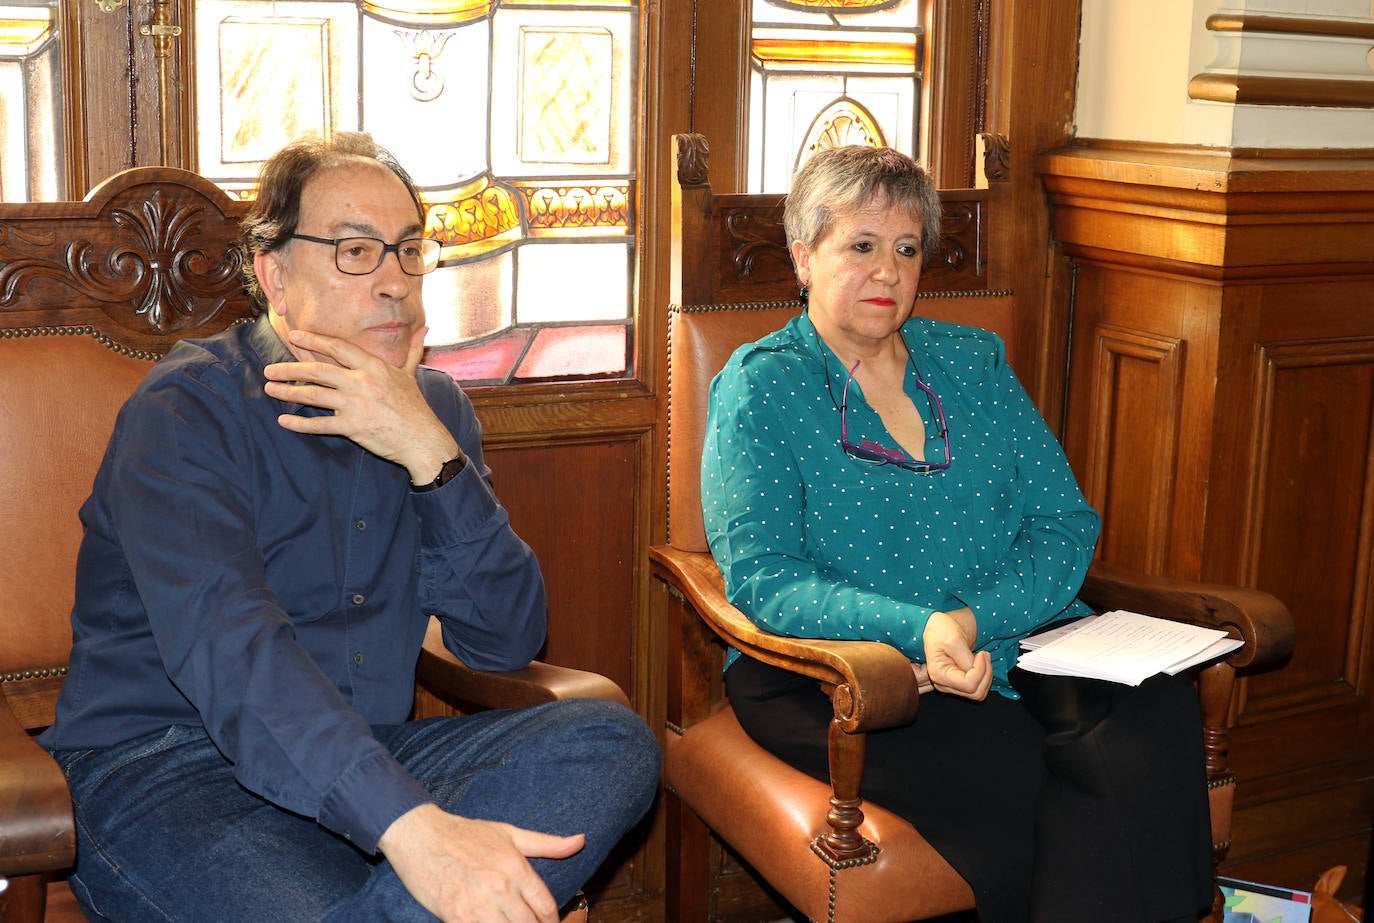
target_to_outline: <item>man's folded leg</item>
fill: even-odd
[[[496,821],[555,835],[585,834],[584,849],[566,859],[534,859],[530,862],[561,906],[571,900],[626,832],[644,815],[656,792],[659,769],[658,745],[643,720],[627,708],[598,699],[562,701],[528,709],[484,712],[458,719],[437,718],[376,730],[377,735],[447,811],[468,818]],[[399,923],[415,918],[395,915],[405,886],[385,862],[359,893],[331,909],[329,923],[380,921]]]
[[[76,803],[79,860],[71,885],[88,916],[111,921],[235,921],[408,923],[435,919],[412,899],[386,861],[368,856],[312,819],[286,812],[239,786],[226,762],[202,729],[177,727],[109,749],[55,754],[68,773]],[[532,864],[560,903],[572,897],[652,801],[658,778],[658,746],[644,722],[628,708],[595,700],[573,700],[534,708],[419,721],[374,731],[447,811],[477,819],[494,820],[548,833],[584,833],[588,841],[581,852],[565,860],[534,859]]]

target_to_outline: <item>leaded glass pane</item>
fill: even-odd
[[[919,157],[919,122],[923,29],[921,0],[752,0],[749,188],[756,192],[786,192],[795,169],[817,148],[850,143],[890,146]]]
[[[58,3],[54,2],[0,5],[0,201],[14,202],[54,200],[64,197],[64,129],[59,106],[62,97],[60,37],[57,15]]]
[[[199,72],[221,75],[219,81],[203,81],[199,91],[201,170],[219,184],[248,196],[260,159],[303,130],[365,129],[398,156],[420,186],[428,211],[427,232],[443,243],[440,268],[425,280],[431,359],[464,380],[495,382],[628,374],[634,269],[635,112],[638,4],[629,0],[590,3],[577,0],[391,0],[380,2],[210,0],[196,4]]]
[[[430,343],[458,344],[495,335],[511,327],[514,316],[513,297],[514,254],[508,251],[485,259],[443,266],[425,278],[424,285]],[[462,304],[462,311],[437,311],[432,308],[436,305]]]
[[[597,244],[573,245],[560,241],[556,243],[538,243],[525,246],[519,252],[518,292],[521,303],[520,316],[529,323],[556,323],[564,321],[562,303],[569,295],[567,279],[585,279],[594,287],[615,290],[617,280],[628,280],[631,254],[625,244]],[[628,300],[603,297],[586,306],[582,313],[588,319],[602,320],[625,319],[629,312]]]

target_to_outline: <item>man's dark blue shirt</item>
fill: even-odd
[[[206,340],[182,342],[156,365],[121,412],[90,497],[80,513],[85,531],[78,562],[72,653],[55,723],[40,740],[54,751],[105,747],[174,725],[203,726],[232,765],[241,784],[282,807],[318,820],[370,852],[390,822],[430,797],[370,734],[369,725],[399,724],[409,716],[416,662],[430,614],[440,618],[447,646],[475,669],[521,668],[533,658],[545,637],[545,596],[537,561],[513,531],[489,484],[478,423],[468,399],[445,373],[422,368],[417,376],[424,397],[470,459],[467,468],[437,491],[412,492],[407,471],[364,450],[344,437],[295,434],[277,424],[280,413],[327,413],[265,396],[263,366],[294,359],[264,317]]]

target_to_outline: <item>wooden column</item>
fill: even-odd
[[[1099,555],[1149,572],[1260,587],[1285,600],[1298,622],[1297,650],[1284,669],[1243,679],[1233,710],[1232,764],[1240,780],[1233,846],[1226,868],[1243,877],[1310,889],[1319,871],[1338,862],[1362,869],[1374,796],[1374,631],[1370,623],[1374,553],[1374,159],[1367,153],[1286,154],[1100,144],[1048,153],[1039,163],[1053,208],[1053,234],[1071,260],[1075,277],[1065,446],[1088,498],[1105,516]]]

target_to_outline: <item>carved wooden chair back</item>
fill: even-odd
[[[121,173],[94,189],[84,201],[0,205],[0,470],[7,486],[0,494],[0,740],[0,868],[9,885],[0,896],[0,920],[60,922],[84,919],[65,883],[48,875],[72,865],[75,844],[69,795],[58,767],[20,729],[36,730],[50,725],[69,657],[76,557],[82,534],[77,512],[88,495],[118,411],[157,358],[183,337],[208,335],[253,315],[239,275],[238,221],[244,207],[198,175],[168,168],[141,168]]]
[[[141,168],[119,174],[93,190],[85,201],[9,205],[0,210],[0,468],[9,486],[0,496],[0,585],[4,591],[0,637],[0,692],[26,728],[48,725],[67,662],[76,552],[82,534],[77,516],[104,451],[118,409],[157,358],[183,337],[208,335],[252,314],[241,280],[237,237],[242,206],[197,174],[166,168]]]

